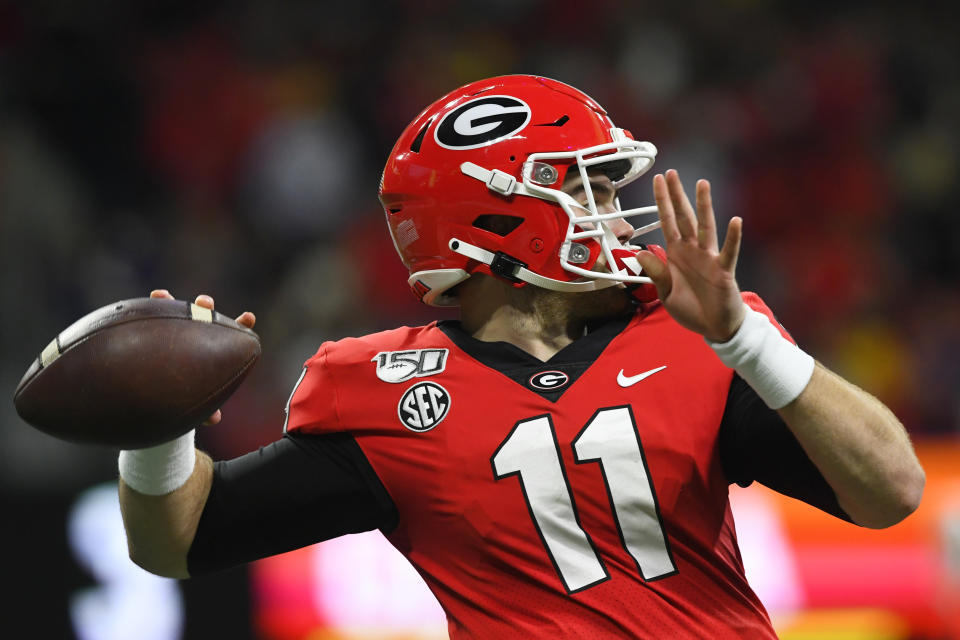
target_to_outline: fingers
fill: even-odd
[[[665,299],[670,293],[672,289],[672,281],[668,265],[663,262],[654,254],[647,250],[643,250],[637,253],[636,258],[643,269],[643,273],[653,281],[661,300]]]
[[[670,198],[675,215],[678,230],[682,238],[687,239],[697,236],[697,220],[692,206],[685,192],[677,171],[672,169],[667,171],[665,176]]]
[[[256,317],[252,312],[246,311],[236,318],[236,322],[241,325],[249,329],[253,329],[256,322]]]
[[[235,321],[245,327],[251,329],[253,328],[256,322],[256,317],[252,312],[246,311],[237,317]],[[214,301],[212,297],[206,294],[202,294],[196,297],[195,304],[198,306],[210,309],[214,309]]]
[[[236,318],[236,322],[247,328],[251,329],[255,326],[256,318],[252,312],[246,311]],[[206,294],[201,294],[196,297],[194,304],[201,307],[209,309],[214,309],[215,303],[213,298]],[[156,289],[150,292],[150,298],[160,298],[173,299],[173,297],[167,289]]]
[[[658,214],[661,224],[662,231],[668,243],[678,241],[681,237],[666,181],[662,174],[658,174],[654,176],[653,187],[655,201],[658,208]]]
[[[733,217],[728,224],[727,232],[724,243],[719,255],[719,264],[725,270],[732,272],[735,270],[740,248],[742,237],[742,219],[739,217]]]
[[[715,215],[713,209],[710,183],[706,180],[698,180],[696,187],[696,208],[694,209],[685,193],[677,171],[670,169],[663,175],[654,176],[654,194],[664,235],[668,242],[674,242],[696,238],[699,247],[714,252],[718,251],[718,244]],[[738,254],[739,245],[729,247]],[[732,260],[735,265],[736,254]]]
[[[664,235],[668,242],[674,242],[681,239],[697,238],[701,246],[708,248],[712,231],[714,238],[713,248],[715,248],[715,226],[712,215],[712,206],[709,196],[709,183],[700,180],[697,185],[697,208],[696,213],[685,192],[677,171],[672,169],[654,177],[654,195]],[[701,229],[701,223],[706,223],[705,228]]]
[[[713,210],[710,183],[706,180],[702,179],[697,181],[696,190],[696,198],[697,236],[699,247],[716,251],[718,242],[717,238],[715,217]]]
[[[200,294],[195,300],[195,305],[210,309],[214,309],[214,301],[212,297],[205,294]],[[166,289],[155,289],[150,292],[150,298],[155,298],[174,299],[174,296]]]

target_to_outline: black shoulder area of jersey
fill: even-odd
[[[482,364],[498,372],[524,387],[553,402],[557,401],[563,394],[600,356],[612,340],[626,328],[633,316],[627,315],[590,326],[587,333],[559,351],[551,358],[544,362],[508,342],[487,342],[479,340],[464,331],[459,321],[446,320],[438,322],[438,328],[465,353]]]

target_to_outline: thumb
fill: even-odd
[[[661,300],[665,299],[669,294],[672,288],[672,282],[668,266],[664,261],[652,252],[648,250],[642,250],[636,254],[636,258],[640,264],[643,270],[643,274],[650,278],[654,284]]]

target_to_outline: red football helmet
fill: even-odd
[[[559,291],[590,291],[624,283],[652,285],[633,256],[637,249],[622,245],[607,223],[615,219],[657,212],[655,205],[622,211],[617,201],[615,211],[599,212],[588,178],[590,168],[602,170],[618,190],[650,169],[657,151],[653,144],[633,140],[629,132],[615,127],[601,106],[584,93],[568,85],[544,77],[516,75],[481,80],[454,90],[425,109],[403,132],[390,155],[382,177],[379,194],[396,249],[411,273],[408,283],[421,301],[438,307],[458,304],[450,289],[476,272],[495,275],[521,286],[528,284]],[[578,169],[584,185],[585,200],[582,204],[560,189],[567,170]],[[634,230],[633,238],[656,229],[659,221]]]

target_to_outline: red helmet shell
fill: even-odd
[[[498,169],[520,180],[522,166],[531,153],[573,151],[611,142],[613,125],[603,108],[584,93],[564,83],[538,76],[514,75],[480,80],[456,89],[427,107],[402,133],[390,155],[383,174],[379,194],[397,251],[411,274],[410,284],[416,294],[428,304],[457,304],[445,291],[472,273],[491,273],[489,266],[452,251],[447,243],[455,237],[494,253],[502,252],[526,264],[528,269],[555,280],[572,281],[574,276],[560,267],[558,257],[570,219],[557,203],[517,194],[506,196],[489,189],[485,183],[462,173],[461,165],[467,161],[489,170]],[[504,236],[474,225],[478,217],[491,214],[522,218],[517,227]],[[557,164],[557,179],[561,181],[568,165]]]

